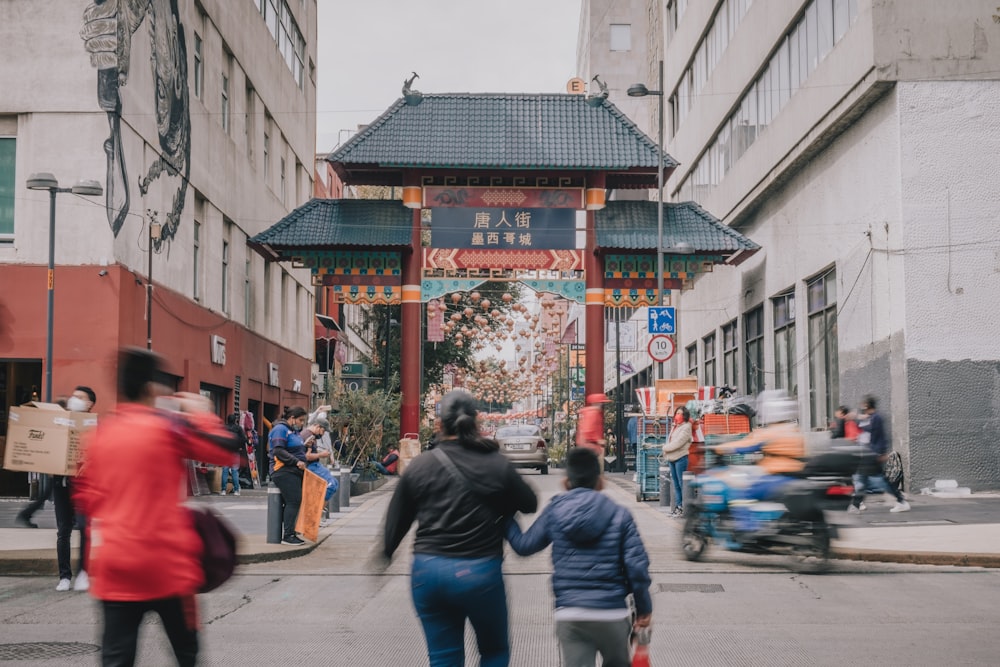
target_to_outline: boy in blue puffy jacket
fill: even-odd
[[[628,667],[630,663],[629,638],[633,629],[650,626],[652,609],[648,556],[630,512],[599,492],[603,487],[598,456],[584,447],[570,449],[566,464],[566,493],[554,497],[526,532],[522,532],[515,519],[509,519],[506,528],[506,536],[514,551],[523,556],[534,554],[551,544],[554,571],[552,583],[555,600],[556,633],[566,667],[594,667],[598,651],[606,667]],[[627,600],[629,594],[633,594],[637,617],[633,625]]]

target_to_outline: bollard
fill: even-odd
[[[685,506],[689,505],[694,499],[692,495],[693,493],[691,486],[695,478],[695,474],[687,471],[682,474],[682,496]]]
[[[659,466],[659,485],[660,489],[659,500],[659,506],[664,507],[671,506],[672,495],[671,490],[670,471],[669,466],[664,463]]]
[[[339,491],[340,497],[340,507],[343,509],[350,507],[351,477],[351,469],[342,466],[340,473],[340,487]]]
[[[282,528],[283,514],[283,503],[280,490],[273,482],[268,482],[267,521],[267,525],[266,542],[270,544],[280,544],[283,536]]]
[[[333,493],[327,503],[327,513],[330,515],[340,512],[340,493],[338,488],[337,492]],[[340,471],[339,466],[335,467],[332,465],[328,465],[328,468],[335,479],[339,482],[340,478]]]

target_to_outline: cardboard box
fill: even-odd
[[[56,404],[33,402],[25,405],[11,408],[9,414],[6,444],[4,451],[3,467],[9,470],[75,476],[81,453],[80,441],[82,433],[96,425],[97,414],[69,412]]]

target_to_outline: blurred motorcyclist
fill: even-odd
[[[726,455],[760,453],[762,457],[752,466],[733,466],[720,471],[728,485],[744,487],[746,496],[750,499],[763,500],[775,497],[782,487],[794,479],[790,476],[804,469],[805,447],[805,438],[798,425],[798,403],[783,390],[765,390],[758,398],[757,421],[761,426],[742,438],[712,447],[715,454]]]

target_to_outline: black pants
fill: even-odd
[[[77,572],[86,570],[86,563],[87,543],[83,517],[76,515],[71,495],[71,482],[68,478],[56,477],[53,482],[52,492],[57,528],[56,550],[60,579],[72,579],[71,556],[71,538],[73,529],[78,528],[80,532],[80,552]]]
[[[159,615],[179,665],[183,667],[194,666],[197,660],[198,648],[198,629],[197,604],[195,596],[191,596],[132,602],[102,601],[104,620],[102,656],[102,666],[107,667],[130,666],[135,663],[139,626],[146,612],[153,611]]]
[[[295,536],[295,526],[302,498],[303,473],[297,468],[282,467],[271,474],[271,480],[279,489],[284,503],[283,518],[283,539]]]
[[[18,518],[26,521],[30,521],[35,513],[43,507],[45,502],[50,498],[52,486],[52,476],[45,474],[40,474],[38,480],[38,492],[35,500],[31,501],[28,505],[19,512]]]

